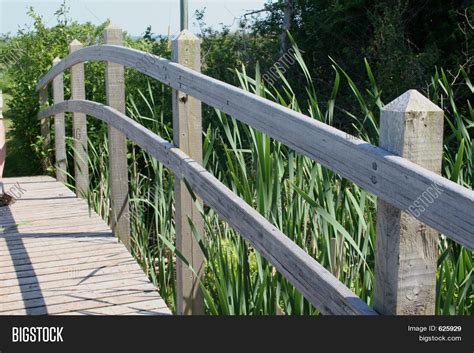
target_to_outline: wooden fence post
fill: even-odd
[[[64,113],[60,113],[55,115],[54,119],[55,135],[55,155],[56,177],[57,181],[62,182],[64,185],[67,181],[67,161],[65,141],[65,128]],[[53,96],[54,104],[64,101],[64,91],[63,72],[54,78],[53,83]],[[60,61],[59,57],[53,60],[53,65],[57,65]]]
[[[40,121],[40,129],[41,135],[43,139],[43,150],[46,155],[42,161],[43,172],[45,172],[49,165],[49,155],[48,151],[51,141],[50,129],[50,125],[49,118],[45,118]],[[48,103],[49,96],[48,91],[48,86],[44,86],[39,92],[39,101],[40,109],[43,109],[47,107]]]
[[[74,166],[76,186],[76,196],[86,199],[89,186],[88,155],[87,126],[86,114],[81,113],[73,113],[74,162]],[[82,62],[71,67],[71,98],[74,100],[85,100],[84,64]],[[69,47],[70,53],[72,53],[84,47],[83,44],[76,39],[70,43]]]
[[[128,194],[128,177],[127,148],[126,137],[109,124],[108,129],[109,158],[111,210],[111,227],[114,233],[130,251],[130,220]],[[125,114],[125,89],[124,66],[106,61],[105,71],[106,93],[107,105],[114,108]],[[123,46],[123,35],[121,29],[110,24],[104,31],[104,40],[105,44],[118,45]]]
[[[175,178],[176,219],[176,247],[190,263],[197,276],[178,258],[177,263],[177,313],[183,315],[196,315],[204,313],[204,302],[202,292],[199,286],[199,280],[203,273],[204,262],[202,253],[190,227],[188,219],[192,221],[200,236],[204,237],[204,228],[202,218],[183,182]],[[202,164],[202,129],[201,102],[180,91],[173,90],[173,136],[174,144],[196,161]],[[200,39],[190,32],[184,29],[173,42],[172,51],[173,61],[177,62],[199,72],[201,68],[200,55]]]
[[[417,216],[433,204],[439,195],[438,185],[433,185],[420,195],[410,208],[408,213],[403,212],[379,198],[378,203],[376,231],[375,296],[375,308],[379,313],[389,315],[434,315],[435,307],[436,267],[438,255],[438,235],[436,231],[415,219],[413,215]],[[380,133],[380,147],[405,158],[421,166],[437,173],[441,172],[443,141],[443,111],[437,106],[415,90],[410,90],[387,105],[381,110]],[[372,182],[377,182],[378,177],[383,178],[382,170],[377,171],[377,165],[373,163],[374,174]],[[405,183],[413,182],[407,176]]]

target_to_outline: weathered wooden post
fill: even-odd
[[[45,153],[47,153],[49,146],[51,142],[51,133],[49,130],[49,118],[44,118],[46,119],[41,119],[40,126],[41,132],[41,136],[43,139],[43,149]],[[48,86],[44,86],[39,92],[39,101],[40,109],[42,109],[47,108],[49,95],[48,94]]]
[[[87,124],[86,115],[82,113],[73,113],[74,163],[76,186],[76,196],[86,199],[89,186],[88,155]],[[71,98],[74,100],[85,100],[84,64],[82,62],[71,67]],[[70,54],[84,47],[82,43],[75,39],[70,44],[69,46]]]
[[[130,251],[130,222],[128,194],[128,173],[126,137],[116,129],[109,125],[108,129],[109,163],[111,196],[111,227],[114,233]],[[114,108],[125,114],[125,89],[124,66],[106,61],[105,71],[106,93],[107,105]],[[104,44],[123,45],[123,35],[121,29],[113,25],[109,25],[104,32]]]
[[[204,236],[203,220],[198,210],[193,203],[192,197],[187,190],[184,182],[176,178],[175,183],[176,215],[175,221],[176,225],[176,244],[177,248],[189,262],[197,275],[192,272],[181,260],[177,260],[177,313],[187,315],[204,314],[204,302],[202,292],[199,286],[199,280],[203,273],[204,262],[202,253],[189,225],[188,218],[192,221],[200,236]],[[179,91],[173,90],[173,120],[174,144],[196,161],[202,164],[202,131],[201,102]],[[173,42],[172,55],[174,61],[197,71],[201,70],[200,51],[200,39],[187,30],[183,30]]]
[[[434,314],[435,306],[436,265],[438,256],[438,233],[415,219],[413,215],[417,216],[432,204],[440,194],[435,184],[422,193],[409,209],[409,213],[403,212],[382,200],[378,200],[376,232],[375,297],[375,308],[380,314],[395,315],[407,315]],[[380,147],[408,159],[421,166],[437,173],[441,172],[443,140],[443,111],[414,89],[409,91],[385,106],[381,111],[380,132]],[[405,182],[412,182],[407,175]]]
[[[65,139],[65,128],[64,113],[55,114],[54,120],[55,134],[55,154],[56,178],[58,182],[67,183],[67,161]],[[63,74],[62,72],[53,79],[53,96],[54,104],[64,101],[64,89]],[[60,61],[59,57],[53,60],[53,65],[57,65]]]

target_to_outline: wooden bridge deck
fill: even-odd
[[[139,266],[126,249],[112,234],[110,229],[97,214],[89,211],[86,202],[75,197],[74,193],[60,183],[49,177],[4,178],[5,191],[15,196],[18,200],[9,207],[0,207],[0,315],[42,315],[46,314],[81,315],[149,315],[172,314]]]

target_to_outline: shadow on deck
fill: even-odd
[[[159,315],[171,313],[155,288],[123,245],[118,243],[108,226],[66,187],[49,177],[4,178],[6,192],[13,185],[18,185],[23,193],[15,196],[19,199],[13,204],[0,210],[0,315],[51,315],[55,314],[80,315]]]

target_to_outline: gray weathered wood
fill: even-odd
[[[182,180],[175,178],[175,204],[176,246],[192,267],[193,271],[178,258],[176,267],[177,285],[177,313],[183,315],[197,315],[204,314],[204,299],[199,283],[203,275],[204,265],[204,257],[189,223],[191,221],[200,236],[204,236],[203,220],[185,184]],[[174,144],[198,163],[202,164],[202,129],[201,102],[178,90],[173,90],[172,96],[173,118],[173,136]],[[188,30],[181,32],[173,42],[172,47],[173,61],[177,62],[199,72],[201,68],[200,55],[200,40]]]
[[[423,212],[433,204],[439,196],[440,191],[434,183],[422,193],[406,213],[401,211],[384,200],[378,199],[376,231],[375,306],[379,313],[394,315],[415,315],[419,314],[434,315],[435,311],[436,283],[436,273],[438,254],[438,232],[417,220],[411,215]],[[443,111],[415,90],[410,90],[387,105],[381,110],[380,131],[380,146],[417,164],[436,173],[441,173],[443,141]]]
[[[193,160],[178,148],[118,111],[99,103],[87,101],[67,101],[53,106],[38,114],[39,119],[60,112],[67,112],[78,111],[99,119],[115,127],[147,152],[174,172],[176,177],[186,180],[194,192],[198,195],[256,249],[291,283],[316,307],[324,314],[369,315],[377,314],[373,310],[313,258],[275,227],[259,213],[236,195],[198,163]]]
[[[55,136],[55,157],[56,177],[57,181],[62,182],[63,184],[67,183],[67,160],[65,140],[65,130],[64,113],[56,114],[54,118]],[[64,90],[63,75],[62,73],[54,78],[53,83],[53,99],[55,104],[64,101]],[[53,65],[57,64],[61,61],[58,57],[53,60]]]
[[[85,114],[75,112],[77,113],[73,113],[73,130],[74,164],[76,192],[77,196],[81,198],[87,198],[89,186],[88,155],[87,121]],[[84,67],[84,63],[79,63],[71,67],[71,98],[78,100],[85,99],[85,88]],[[77,40],[73,40],[69,46],[70,53],[73,53],[83,48],[83,45]]]
[[[123,243],[130,251],[130,216],[128,196],[128,178],[127,147],[125,136],[110,125],[108,125],[108,132],[109,164],[110,182],[110,193],[111,209],[110,220],[112,231]],[[125,89],[124,66],[110,62],[106,62],[105,71],[106,96],[107,104],[125,114]],[[121,29],[113,25],[109,25],[104,32],[104,43],[122,46],[123,42],[123,34]]]
[[[192,96],[226,113],[282,142],[299,153],[309,157],[359,185],[400,209],[406,211],[427,188],[435,183],[442,190],[434,205],[415,217],[470,249],[474,248],[474,192],[463,187],[386,150],[352,137],[348,138],[347,134],[334,128],[258,96],[201,74],[183,66],[138,50],[113,46],[92,46],[68,56],[59,64],[51,69],[37,84],[37,89],[41,88],[60,72],[76,63],[91,60],[104,60],[116,62],[135,69]]]
[[[40,121],[40,129],[41,135],[43,139],[43,149],[44,155],[42,158],[42,165],[43,171],[47,171],[48,167],[50,166],[49,161],[49,149],[51,141],[50,126],[49,119],[44,119]],[[48,102],[49,96],[47,86],[39,91],[39,99],[40,109],[43,109],[48,106]]]
[[[71,314],[141,314],[145,311],[149,314],[170,314],[170,311],[140,267],[123,245],[119,244],[109,228],[98,215],[90,211],[85,200],[78,199],[67,187],[50,177],[4,178],[5,186],[9,189],[16,185],[22,186],[23,196],[10,206],[0,208],[0,315]],[[57,203],[48,203],[47,198],[53,198]],[[12,227],[6,233],[4,229]]]

